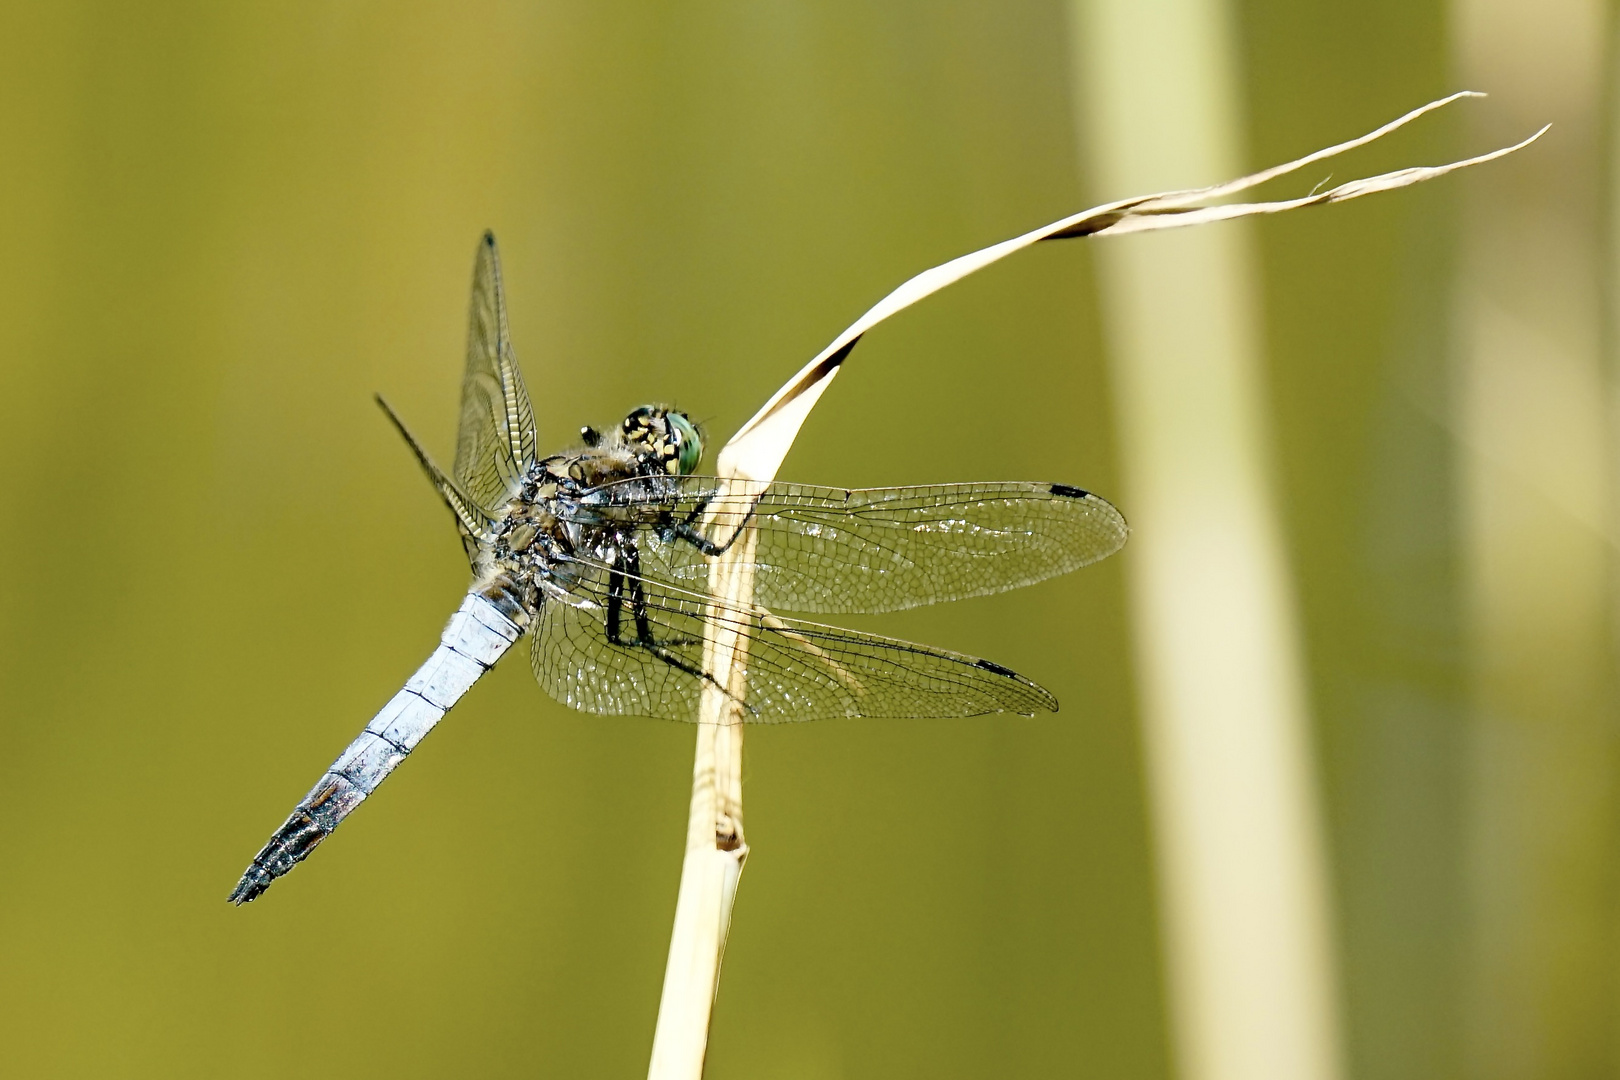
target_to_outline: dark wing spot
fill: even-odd
[[[1000,676],[1015,679],[1020,679],[1017,673],[1005,667],[988,660],[982,659],[976,660],[976,666]]]
[[[1068,485],[1052,484],[1049,491],[1056,496],[1072,498],[1084,498],[1089,497],[1091,493],[1082,489]]]

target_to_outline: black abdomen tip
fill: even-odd
[[[245,872],[237,885],[228,898],[229,902],[239,906],[253,900],[267,889],[274,878],[262,867],[255,863]]]
[[[316,821],[301,807],[294,812],[255,858],[229,897],[229,901],[238,905],[249,902],[263,893],[276,878],[287,873],[330,833],[331,829]]]

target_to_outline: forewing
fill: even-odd
[[[479,246],[475,264],[457,450],[453,472],[457,483],[487,511],[496,512],[513,494],[524,471],[536,459],[536,433],[532,407],[511,345],[497,250],[493,233],[486,232]]]
[[[732,607],[651,577],[626,578],[621,644],[610,640],[607,628],[610,569],[596,564],[570,564],[582,573],[570,590],[572,604],[553,597],[543,605],[532,650],[532,667],[543,689],[563,703],[590,713],[641,715],[694,722],[704,686],[714,682],[702,669],[704,621],[712,617],[736,629],[747,645],[745,720],[766,723],[845,717],[960,717],[1002,712],[1029,714],[1058,708],[1055,698],[1040,686],[990,661],[897,640],[776,616],[762,609]],[[653,647],[634,643],[639,630],[632,609],[633,587],[639,580],[645,600],[645,618]]]
[[[760,534],[753,559],[757,602],[768,608],[817,613],[883,612],[1005,591],[1071,571],[1112,554],[1124,544],[1129,530],[1118,509],[1094,494],[1066,485],[1018,482],[954,484],[850,490],[784,483],[765,485],[703,477],[687,477],[670,486],[670,495],[648,511],[647,521],[661,514],[643,545],[643,568],[693,590],[706,588],[708,563],[699,547],[668,530],[697,511],[702,537],[722,545],[749,519]]]

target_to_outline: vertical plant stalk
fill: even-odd
[[[1620,949],[1614,852],[1620,836],[1613,730],[1617,701],[1614,616],[1615,552],[1610,539],[1616,500],[1614,369],[1604,355],[1603,222],[1604,130],[1613,124],[1613,104],[1604,102],[1605,22],[1614,8],[1587,0],[1451,0],[1455,69],[1503,91],[1500,106],[1470,117],[1475,137],[1515,125],[1530,111],[1558,122],[1557,137],[1537,153],[1464,184],[1455,294],[1451,429],[1459,435],[1455,470],[1470,697],[1464,878],[1470,916],[1459,978],[1466,1074],[1480,1079],[1613,1074],[1620,1062],[1614,1035]]]
[[[649,1072],[651,1078],[701,1077],[712,1008],[736,893],[748,852],[742,818],[742,701],[746,692],[746,639],[739,636],[735,623],[710,620],[704,643],[704,666],[723,687],[706,686],[701,700],[686,851]],[[710,593],[731,603],[749,604],[752,596],[751,558],[758,536],[751,531],[711,563]]]
[[[1131,509],[1134,554],[1125,565],[1155,861],[1168,1018],[1179,1072],[1189,1080],[1337,1080],[1343,1070],[1332,906],[1299,621],[1276,495],[1263,370],[1259,274],[1252,230],[1245,224],[1105,247],[1095,257],[1121,465],[1120,503]],[[1114,191],[1228,172],[1243,159],[1234,7],[1228,0],[1074,0],[1072,61],[1083,158],[1092,184]]]
[[[1356,180],[1296,199],[1210,206],[1209,201],[1231,195],[1374,140],[1439,107],[1471,94],[1462,92],[1421,107],[1364,136],[1242,178],[1214,186],[1135,197],[1092,208],[922,272],[887,295],[838,336],[776,392],[719,452],[716,471],[722,481],[772,482],[803,423],[863,334],[883,320],[979,269],[1041,241],[1162,230],[1347,200],[1414,184],[1511,153],[1539,137],[1540,131],[1518,144],[1456,163],[1403,169]],[[697,1080],[702,1076],[711,1014],[737,887],[749,850],[744,839],[741,790],[742,716],[746,692],[746,642],[719,620],[706,620],[704,655],[706,668],[728,693],[709,686],[701,699],[686,850],[648,1080]],[[750,605],[754,596],[750,556],[757,540],[751,532],[710,563],[709,593],[732,604]]]

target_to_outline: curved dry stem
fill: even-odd
[[[766,482],[773,480],[805,419],[862,336],[882,321],[976,271],[1041,241],[1169,229],[1339,202],[1415,184],[1512,153],[1539,138],[1545,127],[1518,144],[1453,163],[1403,169],[1355,180],[1293,200],[1212,206],[1208,203],[1371,142],[1457,99],[1485,96],[1465,90],[1420,107],[1362,136],[1226,183],[1121,200],[1086,210],[924,271],[897,287],[847,328],[775,393],[719,452],[717,471],[721,477]],[[741,792],[741,701],[745,688],[746,644],[720,620],[708,620],[704,650],[706,668],[731,694],[710,687],[702,699],[686,853],[649,1074],[650,1080],[697,1080],[702,1074],[711,1011],[738,881],[749,849],[743,839]],[[753,588],[745,554],[753,549],[751,536],[711,562],[710,594],[744,605],[751,603]]]

